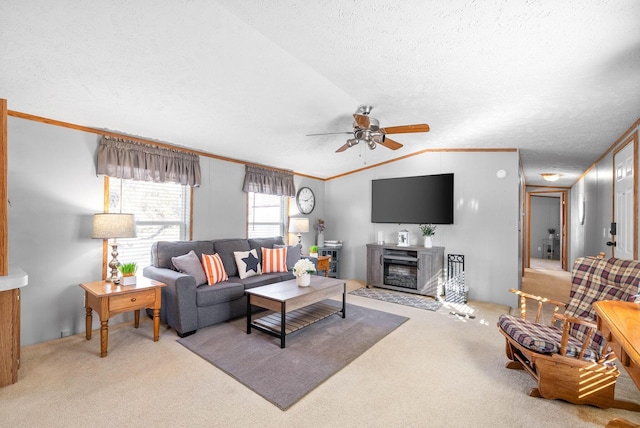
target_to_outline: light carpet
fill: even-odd
[[[180,343],[237,380],[281,409],[286,410],[327,379],[347,365],[410,318],[359,306],[347,304],[346,318],[334,315],[310,325],[287,336],[286,348],[280,349],[280,339],[255,330],[246,335],[246,318],[238,319],[199,330],[196,334],[180,339]],[[339,307],[338,302],[328,300],[323,303]]]
[[[550,427],[575,428],[603,428],[612,418],[621,417],[640,425],[640,413],[616,409],[604,409],[530,397],[527,393],[536,383],[526,372],[506,369],[505,340],[496,327],[498,317],[510,309],[502,305],[473,301],[464,306],[445,302],[442,309],[435,312],[347,294],[347,303],[411,318],[284,412],[277,407],[177,342],[175,331],[162,326],[159,342],[153,342],[153,321],[141,316],[140,329],[133,328],[133,321],[109,326],[109,357],[100,359],[99,329],[94,330],[93,340],[86,340],[84,332],[84,312],[78,321],[83,327],[72,336],[22,347],[18,383],[0,389],[0,427],[101,428],[148,426],[221,428],[240,427],[280,428],[284,427],[307,428],[361,427],[374,428],[458,428],[463,427],[484,428],[507,427],[529,428]],[[616,387],[616,398],[640,402],[640,393],[623,368]],[[451,310],[473,314],[473,319],[450,315]],[[364,286],[362,282],[347,280],[347,287]],[[532,294],[543,294],[530,287]]]
[[[348,293],[350,294],[365,297],[392,303],[400,304],[405,306],[409,306],[427,310],[434,311],[438,310],[443,304],[429,297],[414,295],[406,293],[384,290],[373,288],[359,288]]]

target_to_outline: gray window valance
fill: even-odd
[[[276,170],[250,165],[246,165],[245,177],[243,187],[243,192],[250,192],[281,196],[295,197],[295,186],[292,172],[281,170]]]
[[[103,136],[99,143],[97,173],[112,177],[145,181],[162,182],[171,182],[198,187],[201,183],[201,173],[198,155],[181,151],[158,147],[124,139],[107,136]]]

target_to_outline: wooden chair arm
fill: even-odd
[[[542,313],[543,305],[548,304],[555,306],[553,314],[554,319],[560,308],[565,308],[566,304],[562,302],[557,301],[540,296],[534,295],[520,291],[521,290],[510,289],[509,291],[514,293],[520,296],[520,313],[522,319],[526,319],[526,307],[527,299],[534,300],[538,302],[537,312],[536,313],[535,322],[539,322]]]
[[[580,324],[586,326],[587,328],[580,352],[577,358],[582,359],[586,350],[590,344],[597,329],[597,324],[593,322],[575,317],[566,316],[562,314],[554,314],[552,323],[559,321],[563,323],[563,327],[562,328],[563,332],[560,345],[560,355],[565,356],[566,354],[569,334],[572,324]]]

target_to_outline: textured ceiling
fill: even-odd
[[[532,0],[456,1],[320,0],[315,2],[262,0],[106,0],[98,2],[75,1],[3,0],[0,4],[0,97],[8,99],[9,109],[68,122],[141,136],[225,156],[292,170],[309,175],[326,178],[429,148],[520,148],[528,185],[542,184],[540,172],[562,172],[563,178],[556,184],[570,186],[610,145],[640,117],[640,2],[633,0]],[[354,111],[361,104],[370,104],[382,127],[428,122],[431,133],[394,135],[405,147],[394,152],[381,146],[371,152],[362,145],[335,154],[348,135],[308,137],[308,133],[350,131]]]

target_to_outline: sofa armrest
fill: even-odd
[[[165,310],[167,324],[175,329],[179,334],[183,334],[197,330],[198,326],[196,300],[196,281],[194,277],[168,269],[149,266],[144,268],[143,273],[144,276],[167,284],[162,290],[162,305]]]

